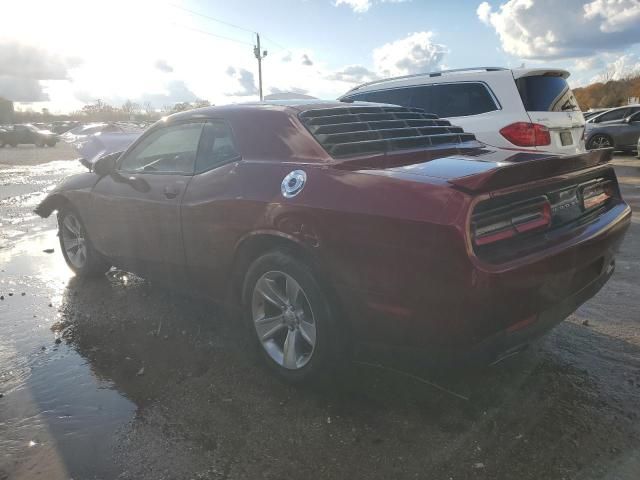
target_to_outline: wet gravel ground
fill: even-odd
[[[0,151],[0,205],[0,479],[288,479],[292,478],[435,479],[640,479],[640,219],[636,214],[617,261],[617,273],[599,294],[528,351],[495,366],[463,372],[440,371],[400,359],[381,368],[362,362],[347,366],[333,384],[297,389],[279,382],[264,369],[236,324],[213,305],[176,294],[116,269],[99,280],[78,282],[64,265],[55,234],[55,219],[37,219],[31,212],[44,193],[67,174],[83,170],[76,162],[60,162],[62,149],[32,150],[42,158],[23,163],[26,147],[16,154]],[[625,196],[636,210],[640,205],[640,160],[627,156],[615,158]]]

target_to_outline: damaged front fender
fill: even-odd
[[[65,205],[71,203],[73,198],[78,192],[85,191],[90,191],[100,178],[93,173],[86,172],[68,177],[52,190],[38,205],[33,212],[43,218],[49,217],[53,211],[59,210]]]

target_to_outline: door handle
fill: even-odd
[[[166,198],[171,199],[175,198],[178,196],[179,190],[174,186],[168,186],[168,185],[164,187],[164,194]]]

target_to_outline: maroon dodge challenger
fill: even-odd
[[[101,274],[113,266],[220,301],[239,305],[267,364],[291,381],[310,379],[339,365],[351,344],[359,342],[414,348],[450,356],[481,353],[483,358],[494,359],[515,351],[565,318],[600,289],[614,272],[614,254],[630,222],[630,209],[621,197],[614,171],[608,164],[612,151],[603,149],[566,157],[494,149],[476,141],[474,135],[423,111],[382,104],[301,101],[212,107],[175,114],[157,122],[123,153],[100,158],[91,171],[70,177],[48,195],[35,211],[44,218],[58,211],[60,245],[66,262],[79,276]]]

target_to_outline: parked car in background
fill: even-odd
[[[604,124],[612,122],[616,122],[628,117],[637,112],[640,111],[640,105],[633,104],[615,108],[607,109],[603,111],[597,112],[597,114],[590,117],[587,122],[589,124]]]
[[[54,121],[51,126],[50,131],[51,129],[54,133],[61,134],[65,133],[71,129],[77,127],[80,123],[76,121]]]
[[[118,122],[100,122],[96,123],[83,124],[71,129],[64,133],[61,137],[66,143],[73,143],[84,140],[89,136],[98,133],[142,133],[145,129],[134,123]]]
[[[633,106],[631,107],[625,107],[612,110],[600,116],[600,121],[596,122],[587,122],[586,131],[585,135],[587,148],[592,149],[613,147],[616,151],[631,152],[637,149],[637,143],[640,136],[640,106]]]
[[[420,108],[452,121],[466,130],[474,133],[479,140],[493,147],[540,151],[552,153],[571,154],[585,151],[583,137],[585,121],[566,79],[569,75],[568,71],[555,69],[508,69],[491,67],[436,72],[393,78],[372,82],[356,87],[339,99],[378,102]]]
[[[589,119],[594,117],[607,111],[611,109],[610,108],[606,108],[604,109],[600,109],[592,110],[585,112],[583,112],[583,116],[585,119],[585,121],[589,120]]]
[[[54,147],[58,141],[58,136],[54,133],[48,130],[40,129],[30,124],[12,125],[3,128],[4,132],[0,132],[0,147],[7,145],[14,147],[20,144],[33,144],[39,147],[49,146]]]
[[[569,315],[603,286],[614,271],[614,254],[630,222],[631,211],[621,198],[608,149],[561,156],[486,147],[463,129],[424,111],[390,105],[304,101],[248,104],[198,109],[172,115],[150,128],[122,154],[105,155],[87,172],[67,178],[41,202],[35,211],[45,218],[57,209],[61,251],[69,267],[79,275],[102,275],[113,265],[187,291],[240,305],[248,329],[267,364],[290,381],[305,381],[344,366],[351,343],[373,343],[424,349],[434,355],[478,356],[487,362],[516,351]]]

